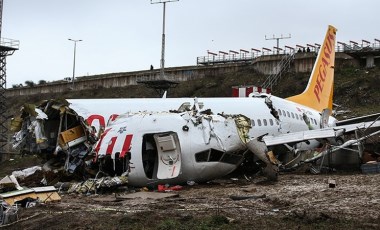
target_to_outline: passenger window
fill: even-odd
[[[252,118],[251,122],[252,126],[255,126],[255,122]]]
[[[261,126],[261,120],[259,119],[257,120],[258,126]]]
[[[290,114],[287,110],[286,113],[287,111],[287,115],[290,119]]]
[[[283,114],[286,118],[286,113],[283,109]]]
[[[279,115],[282,115],[282,113],[280,109],[278,111]]]
[[[277,121],[276,119],[276,124],[279,125],[278,119]]]
[[[293,119],[295,118],[294,114],[295,113],[291,112],[291,115]]]
[[[272,119],[269,120],[271,126],[275,125],[274,124]]]
[[[264,126],[267,126],[267,120],[265,119],[263,119]]]
[[[295,114],[297,120],[299,120],[298,114]]]

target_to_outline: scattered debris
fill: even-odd
[[[111,189],[128,183],[128,177],[124,176],[111,177],[107,176],[108,177],[104,177],[97,179],[89,179],[83,182],[69,183],[58,183],[54,186],[60,190],[58,191],[65,191],[65,190],[69,193],[81,193],[85,194],[92,193],[96,194],[99,189]]]
[[[366,174],[373,173],[380,173],[380,166],[379,162],[374,161],[370,161],[366,163],[361,165],[361,171]]]
[[[177,191],[182,190],[183,187],[179,185],[173,186],[171,186],[167,184],[165,185],[158,185],[158,189],[156,189],[160,192],[164,192]]]
[[[18,207],[16,206],[9,205],[7,202],[3,201],[1,201],[0,206],[0,226],[5,225],[7,225],[16,222],[18,219]]]
[[[0,192],[2,193],[10,191],[18,190],[22,190],[23,189],[19,184],[15,176],[11,175],[10,176],[6,176],[2,179],[0,181]]]
[[[24,199],[27,198],[37,199],[41,202],[43,203],[48,202],[59,201],[62,199],[61,198],[57,192],[57,190],[52,186],[48,186],[46,187],[24,188],[21,190],[17,190],[5,193],[1,193],[0,198],[1,198],[9,204],[12,205],[19,201]]]
[[[336,186],[336,181],[332,179],[328,179],[328,182],[329,188],[335,188]]]
[[[79,166],[83,166],[88,156],[92,151],[93,144],[98,140],[92,127],[88,125],[86,121],[73,110],[68,107],[69,103],[64,100],[46,100],[38,106],[30,104],[24,104],[21,110],[21,115],[13,119],[11,123],[11,130],[16,132],[13,138],[12,143],[13,149],[17,150],[25,154],[30,153],[34,154],[36,153],[44,159],[56,158],[63,163],[64,171],[71,173],[78,171]],[[49,169],[49,164],[44,167]]]
[[[29,176],[30,176],[36,173],[36,171],[40,171],[43,169],[39,166],[35,166],[28,168],[18,171],[13,171],[12,174],[14,176],[18,179],[21,179],[22,180]]]

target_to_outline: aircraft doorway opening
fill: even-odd
[[[150,179],[167,179],[174,178],[178,176],[181,170],[181,151],[178,137],[177,133],[171,132],[162,133],[146,134],[143,136],[142,151],[142,158],[144,170],[146,177]]]

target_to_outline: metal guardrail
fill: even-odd
[[[19,49],[19,44],[20,44],[19,40],[17,40],[6,38],[1,38],[0,41],[0,46],[8,47],[16,49]]]
[[[380,49],[380,42],[379,44],[375,43],[367,45],[358,45],[352,44],[354,45],[345,44],[341,44],[336,47],[336,51],[339,52],[347,52],[364,51],[379,51]]]
[[[242,62],[249,62],[259,57],[271,55],[292,55],[296,52],[298,52],[293,49],[291,50],[287,49],[281,50],[267,50],[263,49],[262,51],[257,51],[248,53],[232,54],[224,54],[212,55],[197,57],[197,65],[206,65],[221,64],[225,63]],[[316,50],[312,50],[310,51],[297,51],[300,52],[317,52]]]
[[[271,55],[291,55],[295,53],[307,53],[311,52],[318,53],[320,46],[315,46],[309,46],[307,51],[305,48],[301,49],[302,46],[297,46],[295,50],[293,47],[285,46],[284,50],[275,48],[272,50],[264,47],[260,50],[254,49],[253,48],[251,52],[247,53],[240,52],[239,54],[235,54],[227,53],[220,51],[219,54],[213,53],[210,52],[207,56],[203,56],[197,57],[197,65],[208,65],[229,63],[238,62],[247,62],[252,61],[257,58],[262,56]],[[349,44],[338,42],[335,48],[336,52],[349,52],[372,51],[380,51],[380,40],[376,39],[374,43],[362,43],[362,44],[351,42],[351,40]]]
[[[246,53],[242,54],[232,54],[224,55],[226,54],[220,55],[209,55],[207,56],[197,57],[197,65],[204,65],[213,64],[235,62],[241,62],[252,61],[252,60],[261,55],[256,55],[253,53],[244,54]]]

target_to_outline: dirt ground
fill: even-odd
[[[1,227],[3,229],[324,229],[328,228],[343,229],[380,229],[380,174],[371,174],[365,175],[358,172],[347,174],[328,174],[320,175],[298,174],[287,174],[281,175],[278,182],[265,182],[264,178],[258,177],[248,181],[243,178],[234,179],[228,178],[200,185],[184,186],[182,190],[174,192],[178,197],[159,199],[115,199],[115,196],[132,193],[140,190],[123,187],[112,193],[99,195],[61,194],[62,200],[56,203],[44,204],[31,208],[19,210],[19,221],[9,226]],[[336,180],[336,188],[330,188],[328,179]],[[230,199],[234,196],[239,200]]]

